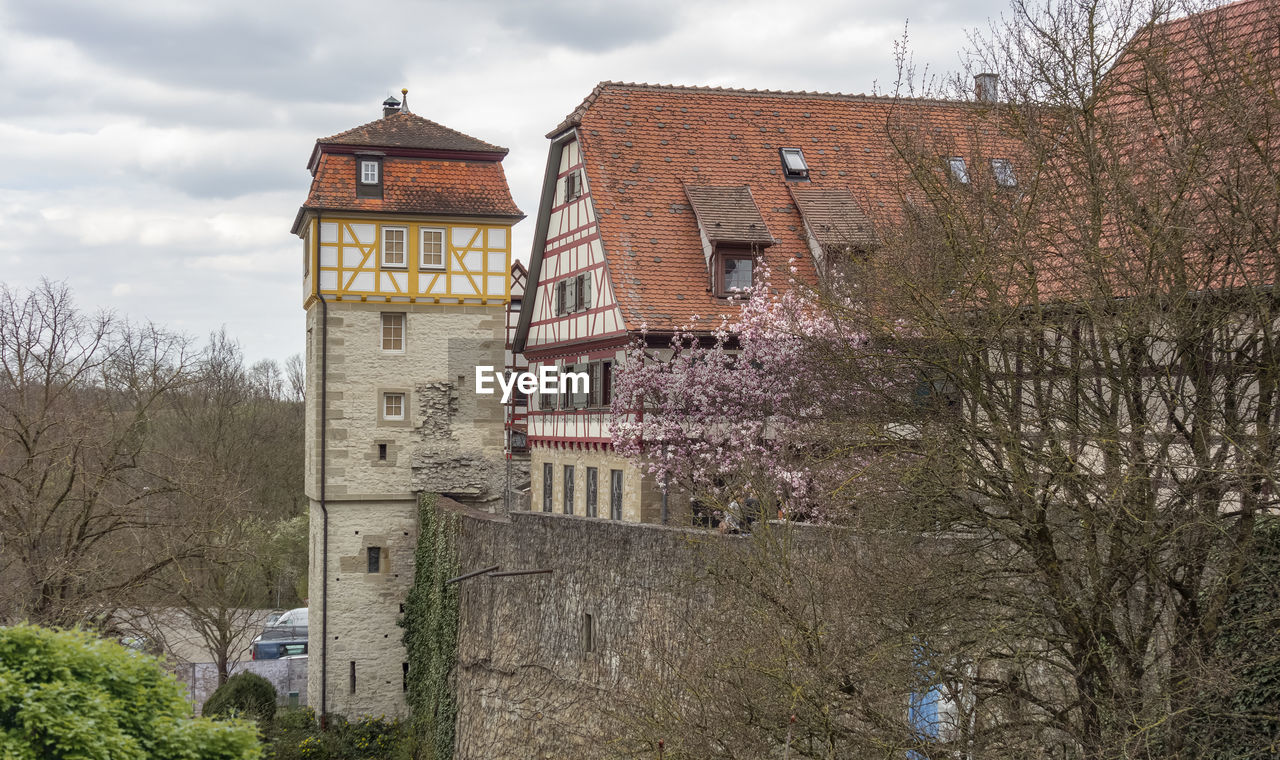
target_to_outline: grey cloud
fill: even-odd
[[[663,38],[678,25],[678,5],[664,2],[629,5],[613,2],[575,2],[567,0],[533,3],[522,0],[491,0],[486,3],[494,14],[497,21],[511,31],[526,34],[539,42],[581,51],[596,53]]]

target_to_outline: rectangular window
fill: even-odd
[[[430,269],[441,270],[445,269],[445,230],[439,229],[421,228],[420,266],[424,269]]]
[[[554,469],[552,463],[544,463],[543,468],[543,511],[548,513],[553,511],[553,477]]]
[[[600,397],[600,405],[606,408],[610,407],[612,399],[612,361],[602,361],[599,375]]]
[[[801,149],[797,148],[779,148],[784,170],[784,175],[786,179],[805,179],[809,177],[809,171]]]
[[[597,513],[598,469],[594,467],[588,467],[586,470],[586,515],[590,517],[596,517]]]
[[[356,693],[356,661],[349,661],[349,690],[352,695]]]
[[[602,366],[601,362],[591,362],[586,368],[588,374],[589,390],[589,397],[588,406],[592,408],[598,408],[602,406],[601,399],[601,394],[602,390],[600,381]]]
[[[404,393],[383,393],[383,418],[387,420],[404,420]]]
[[[575,288],[577,296],[574,311],[582,311],[590,309],[592,305],[591,298],[592,274],[578,274],[575,279]]]
[[[403,268],[407,266],[406,242],[407,238],[407,229],[402,227],[382,227],[382,266],[392,268]]]
[[[951,157],[948,162],[952,180],[960,184],[969,184],[969,175],[966,162],[963,157]]]
[[[746,292],[752,286],[753,268],[753,261],[751,257],[733,256],[723,255],[721,259],[720,276],[720,295],[727,296]]]
[[[310,231],[308,230],[303,236],[302,240],[304,256],[303,255],[304,265],[304,277],[310,275],[311,247],[311,240]]]
[[[611,519],[618,520],[622,520],[623,475],[623,471],[614,469],[610,471],[610,515]]]
[[[565,176],[565,201],[576,199],[581,196],[582,192],[580,174],[576,170]]]
[[[575,481],[573,465],[564,465],[563,506],[563,513],[571,516],[574,512],[574,499],[575,501],[574,487]]]
[[[408,678],[409,666],[407,662],[402,662],[402,691],[407,693],[408,682]]]
[[[583,626],[583,651],[589,653],[595,651],[595,622],[592,613],[584,613]]]
[[[998,186],[1004,188],[1011,188],[1015,187],[1017,183],[1012,164],[1010,159],[998,158],[996,159],[991,159],[991,165],[994,177]]]
[[[379,183],[380,179],[380,166],[378,161],[374,160],[361,160],[360,165],[360,179],[361,183],[370,185]]]
[[[572,368],[573,374],[586,374],[588,377],[585,388],[581,381],[568,380],[572,396],[572,404],[574,408],[586,408],[589,402],[590,388],[591,383],[590,381],[589,364],[575,364]]]
[[[367,547],[367,572],[376,574],[381,572],[381,547]]]
[[[381,313],[381,328],[382,350],[392,352],[404,352],[405,313]]]
[[[386,461],[388,452],[388,444],[384,443],[379,443],[377,446],[377,457],[379,461]]]

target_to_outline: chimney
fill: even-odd
[[[998,75],[994,73],[980,73],[975,76],[975,92],[976,100],[981,103],[996,103],[998,99]]]
[[[387,117],[400,112],[401,102],[395,99],[394,96],[390,96],[382,103],[383,109],[383,118]]]

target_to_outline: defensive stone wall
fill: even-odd
[[[746,537],[722,536],[714,532],[532,512],[499,517],[464,513],[459,544],[460,571],[466,572],[499,564],[501,571],[551,570],[547,573],[468,579],[461,584],[457,685],[459,708],[456,758],[588,758],[609,756],[626,701],[616,696],[642,686],[637,679],[662,667],[662,650],[686,635],[683,623],[713,602],[703,573],[706,551],[745,546]]]

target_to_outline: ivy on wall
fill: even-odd
[[[1216,644],[1218,672],[1224,676],[1223,688],[1209,688],[1204,691],[1200,717],[1193,725],[1188,743],[1203,757],[1212,760],[1235,760],[1258,757],[1274,757],[1280,754],[1280,516],[1260,516],[1254,531],[1255,552],[1253,562],[1244,570],[1240,588],[1227,605]]]
[[[453,757],[457,714],[456,690],[453,675],[457,652],[459,608],[459,588],[457,584],[445,585],[444,581],[460,574],[457,555],[458,515],[438,507],[436,494],[422,494],[419,503],[419,532],[415,556],[415,575],[400,622],[409,663],[408,682],[408,702],[418,746],[414,756],[426,760],[446,760]]]

